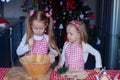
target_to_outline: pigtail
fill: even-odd
[[[81,41],[85,41],[83,42],[87,43],[88,37],[86,30],[86,26],[84,22],[80,21],[78,22],[80,26],[80,28],[81,40]]]
[[[31,36],[32,34],[32,30],[30,26],[31,26],[31,25],[30,21],[31,17],[29,14],[26,18],[26,22],[25,20],[26,24],[26,42],[24,43],[28,44],[28,40],[33,36]]]
[[[54,33],[52,28],[53,24],[53,20],[52,17],[49,17],[48,32],[49,37],[49,41],[50,47],[51,47],[59,52],[60,55],[60,52],[57,46],[56,41],[54,37]]]
[[[43,21],[41,22],[45,23],[46,27],[47,25],[48,27],[47,30],[48,28],[49,41],[48,42],[50,47],[57,51],[58,53],[59,51],[59,50],[56,43],[54,36],[54,33],[52,28],[53,24],[53,20],[51,16],[47,15],[42,11],[32,11],[32,13],[27,16],[26,21],[26,32],[27,36],[26,43],[27,44],[29,39],[32,37],[33,33],[31,26],[34,20]]]

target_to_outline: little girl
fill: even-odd
[[[17,53],[18,55],[22,55],[26,54],[24,55],[35,54],[48,54],[49,52],[49,56],[51,56],[52,60],[51,58],[51,62],[54,62],[54,57],[58,56],[59,52],[58,48],[55,42],[52,28],[52,22],[53,24],[52,17],[50,16],[48,17],[44,12],[40,11],[36,11],[32,10],[26,19],[26,33],[22,39],[22,42],[21,40],[20,44],[17,49]],[[45,35],[46,29],[48,29],[48,36],[46,33]]]
[[[101,57],[100,53],[89,44],[87,42],[87,34],[85,28],[86,27],[84,23],[83,22],[79,22],[74,20],[72,21],[68,24],[66,28],[67,36],[68,41],[65,42],[63,48],[61,59],[59,62],[58,67],[57,65],[56,69],[62,67],[63,67],[63,66],[65,62],[65,66],[72,70],[82,70],[84,69],[84,65],[87,60],[88,55],[89,53],[95,56],[96,64],[95,63],[96,68],[95,69],[96,71],[100,71],[100,69],[102,66],[101,61]]]

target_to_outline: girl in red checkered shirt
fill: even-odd
[[[54,37],[52,27],[53,19],[52,21],[51,13],[47,14],[49,13],[46,14],[42,11],[36,11],[32,10],[28,16],[26,20],[26,32],[20,44],[17,49],[17,53],[18,55],[22,55],[26,54],[24,55],[35,54],[48,54],[51,59],[51,63],[55,61],[55,57],[58,56],[59,52],[58,48],[54,39]],[[48,36],[46,33],[45,35],[46,29],[48,29]]]
[[[101,60],[101,56],[100,53],[89,44],[87,42],[87,37],[88,39],[87,34],[85,28],[86,27],[84,23],[80,21],[76,21],[74,20],[70,22],[69,23],[66,28],[67,36],[68,41],[66,41],[63,47],[63,49],[61,59],[59,62],[58,66],[55,68],[57,69],[61,67],[63,67],[64,63],[66,64],[64,65],[70,69],[77,70],[84,70],[84,65],[87,60],[87,58],[89,53],[95,56],[96,63],[95,65],[95,69],[93,70],[98,71],[100,71],[100,69],[102,66]]]

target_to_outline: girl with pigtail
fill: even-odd
[[[24,55],[35,54],[45,54],[49,55],[51,63],[53,63],[55,61],[55,57],[59,55],[60,54],[54,38],[54,34],[52,29],[53,23],[53,21],[50,13],[49,15],[42,11],[38,11],[40,10],[36,11],[33,10],[29,12],[31,13],[27,16],[26,21],[26,32],[20,43],[20,44],[17,49],[17,55],[22,55],[26,54]],[[46,33],[46,29],[48,29],[47,32],[48,30],[48,34],[44,34]]]
[[[95,58],[95,66],[94,70],[97,72],[101,71],[100,70],[101,67],[102,69],[102,62],[100,52],[94,48],[88,43],[87,42],[88,36],[86,30],[86,26],[84,22],[75,20],[71,20],[73,21],[70,21],[66,27],[67,39],[68,39],[64,44],[62,53],[61,58],[58,64],[55,69],[57,70],[58,69],[61,67],[63,67],[65,64],[65,68],[66,67],[70,70],[82,70],[86,69],[84,67],[86,66],[84,66],[87,60],[89,54],[93,55]]]

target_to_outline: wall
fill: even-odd
[[[0,18],[4,17],[3,16],[3,13],[4,7],[3,3],[0,1]]]
[[[92,12],[96,14],[96,8],[97,0],[86,0],[86,2],[87,2],[89,7],[90,7]]]
[[[21,5],[22,5],[24,0],[12,0],[8,3],[4,3],[4,17],[11,18],[19,18],[20,16],[24,16],[25,15],[22,11]],[[96,13],[96,1],[98,0],[87,0],[85,1],[89,4],[87,5],[90,6],[92,12]]]
[[[4,3],[4,17],[7,18],[19,18],[20,16],[24,16],[25,15],[22,11],[21,5],[22,6],[24,0],[12,0],[8,3]]]
[[[88,5],[91,9],[90,11],[94,13],[96,17],[96,15],[97,11],[96,13],[97,9],[97,5],[95,4],[97,4],[97,0],[84,0],[86,1]],[[91,20],[90,23],[93,24],[91,23],[95,24],[96,22],[96,18],[95,16],[95,20]]]

